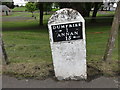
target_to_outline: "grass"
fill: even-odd
[[[97,16],[98,17],[113,17],[115,12],[116,11],[98,11]],[[90,16],[92,16],[93,12],[92,10],[90,13]]]
[[[41,30],[37,29],[39,30],[35,30],[19,31],[19,32],[17,31],[9,32],[9,35],[8,32],[5,32],[3,36],[3,37],[7,35],[8,36],[10,37],[5,37],[4,39],[6,40],[4,41],[8,40],[7,41],[6,43],[5,41],[6,47],[6,48],[9,54],[8,54],[10,58],[8,59],[13,60],[10,62],[32,62],[36,61],[34,62],[39,61],[37,62],[42,61],[51,61],[51,56],[49,44],[48,33],[46,30]],[[14,54],[15,53],[17,54]]]
[[[56,11],[60,9],[55,8],[57,9],[53,9],[50,11]]]
[[[3,67],[4,72],[5,74],[14,75],[18,77],[28,77],[35,78],[39,79],[47,77],[51,75],[53,75],[53,71],[52,60],[51,51],[49,41],[48,31],[47,27],[37,27],[38,23],[36,20],[32,19],[23,21],[15,22],[12,21],[8,22],[3,22],[3,39],[5,43],[5,47],[8,55],[9,60],[11,63],[10,65],[6,66]],[[109,35],[109,31],[111,27],[110,23],[111,25],[112,18],[106,18],[106,21],[103,17],[103,19],[97,18],[97,22],[95,23],[90,23],[90,19],[87,19],[86,17],[86,29],[87,55],[87,62],[90,67],[92,66],[93,67],[101,71],[104,75],[108,75],[111,76],[117,73],[119,73],[117,64],[118,62],[118,40],[117,38],[116,43],[112,59],[112,63],[108,63],[102,62],[102,58],[104,54],[108,37]],[[49,15],[44,15],[44,24],[46,24],[48,19],[51,16]],[[91,68],[88,67],[88,74],[91,74]],[[97,72],[95,71],[92,73],[94,74]],[[27,27],[27,29],[24,28]],[[99,72],[96,73],[99,74]]]
[[[13,62],[19,62],[24,61],[22,62],[29,61],[33,62],[35,58],[37,62],[40,59],[44,61],[45,60],[51,61],[51,53],[50,49],[48,33],[47,28],[43,28],[45,29],[39,29],[31,30],[33,29],[18,31],[4,31],[3,34],[3,38],[5,42],[6,47],[9,57],[11,57],[10,59]],[[87,43],[87,51],[88,55],[87,60],[101,60],[104,53],[105,47],[107,41],[108,35],[108,31],[110,28],[109,26],[100,27],[96,31],[96,27],[90,27],[86,29]],[[100,31],[102,33],[99,33]],[[98,33],[96,33],[97,31]],[[14,56],[12,57],[10,56]],[[17,54],[14,54],[15,53]],[[19,60],[16,60],[17,59]]]
[[[25,11],[26,8],[24,7],[16,7],[11,11]]]
[[[104,17],[102,16],[106,17],[110,17],[114,16],[115,11],[101,11],[100,13],[100,10],[97,14],[97,16],[98,16],[102,17],[100,16]]]
[[[8,16],[2,16],[5,17],[32,17],[32,13],[28,12],[12,12],[12,14]],[[33,14],[37,17],[39,16],[39,13],[38,14],[37,12]]]
[[[22,17],[27,18],[25,17],[30,17],[31,19],[26,20],[22,19],[24,20],[18,20],[20,21],[16,23],[13,21],[12,20],[8,22],[9,21],[4,21],[3,25],[2,23],[3,28],[16,28],[25,27],[23,28],[27,27],[31,27],[30,26],[34,27],[38,27],[39,21],[39,13],[35,13],[33,14],[37,17],[36,21],[35,19],[31,17],[31,13],[27,12],[15,12],[10,16],[3,16],[3,18],[10,17],[8,18],[16,17],[17,20],[17,17]],[[49,19],[51,15],[44,15],[43,20],[44,20],[44,24],[46,24],[48,19]]]

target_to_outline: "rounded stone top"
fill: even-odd
[[[81,15],[78,11],[68,8],[65,8],[61,9],[55,12],[50,18],[48,22],[48,24],[53,24],[65,22],[73,21],[77,21],[81,19],[83,19],[80,21],[84,21],[83,17]]]

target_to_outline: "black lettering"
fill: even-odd
[[[54,25],[52,26],[53,40],[54,42],[67,41],[74,40],[83,39],[82,30],[82,22],[78,22],[74,23],[70,23],[64,24]]]

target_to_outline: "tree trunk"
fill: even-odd
[[[3,43],[2,39],[0,35],[0,53],[1,57],[0,57],[2,60],[2,64],[5,65],[9,64],[8,58],[6,52],[4,45],[4,41]]]
[[[108,41],[106,49],[103,60],[106,61],[107,61],[111,60],[112,56],[112,52],[114,47],[115,41],[115,39],[117,35],[120,23],[120,2],[118,2],[118,5],[116,9],[114,18],[111,29]]]
[[[4,46],[4,42],[2,40],[2,50],[3,60],[3,64],[7,64],[5,65],[9,64],[9,63],[6,51]]]
[[[97,3],[99,2],[95,3],[94,10],[92,16],[92,20],[90,21],[95,22],[96,21],[95,17],[96,17],[98,11],[101,5],[100,4],[102,3]],[[100,6],[99,7],[99,5],[100,5]]]
[[[32,13],[32,17],[34,17],[33,11]]]
[[[46,10],[45,15],[48,15],[48,12]]]
[[[71,3],[69,2],[65,3],[67,2],[61,2],[59,3],[60,9],[65,8],[71,8]]]
[[[98,9],[98,7],[99,3],[95,3],[95,5],[92,17],[96,17]]]
[[[39,2],[39,4],[40,16],[39,25],[42,26],[43,24],[43,2]]]
[[[72,8],[76,10],[84,17],[86,16],[86,11],[84,7],[85,7],[85,3],[72,3]]]
[[[85,3],[85,10],[86,14],[85,14],[88,18],[90,16],[90,12],[93,5],[93,3],[89,2],[91,3]]]

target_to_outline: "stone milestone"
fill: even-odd
[[[66,8],[56,11],[52,16],[51,16],[48,22],[49,35],[51,48],[53,61],[54,66],[55,76],[56,76],[58,80],[69,80],[67,79],[73,80],[77,80],[86,79],[87,77],[86,57],[86,48],[85,31],[85,21],[84,19],[78,11],[72,9]]]

